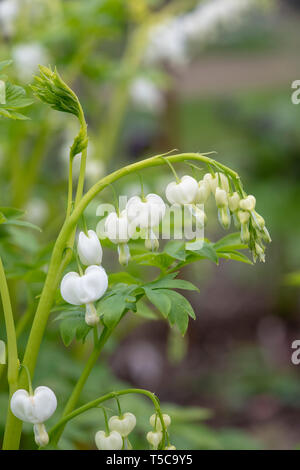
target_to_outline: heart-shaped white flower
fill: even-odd
[[[134,222],[135,226],[142,228],[147,228],[154,227],[158,225],[165,214],[166,208],[165,204],[163,200],[159,195],[151,193],[144,197],[144,201],[138,196],[131,197],[127,203],[126,207],[127,215],[130,221]]]
[[[122,437],[117,431],[111,431],[108,435],[103,431],[98,431],[95,436],[95,441],[96,445],[99,450],[121,450],[123,446],[123,442]]]
[[[33,396],[30,395],[26,390],[22,389],[17,390],[13,395],[10,402],[10,407],[13,414],[22,421],[37,424],[43,423],[51,417],[55,411],[57,406],[57,400],[53,391],[49,388],[45,386],[40,386],[35,389]]]
[[[148,432],[146,437],[148,441],[153,447],[155,449],[157,449],[162,439],[163,435],[161,431],[154,431],[156,432],[151,431],[149,432]]]
[[[93,265],[88,267],[85,271],[85,275],[81,276],[75,272],[68,272],[63,278],[60,286],[61,294],[65,301],[73,305],[79,305],[91,303],[101,298],[107,290],[108,284],[108,277],[103,267]]]
[[[149,421],[152,427],[157,431],[162,431],[162,426],[161,421],[158,415],[157,414],[153,414],[150,418]],[[170,426],[171,422],[171,417],[167,414],[162,414],[163,418],[164,424],[166,428]]]
[[[130,238],[130,223],[128,219],[126,211],[124,210],[118,216],[116,212],[111,212],[107,217],[105,221],[105,234],[113,243],[118,244],[127,243]]]
[[[82,264],[87,266],[92,265],[100,265],[102,260],[102,256],[103,254],[101,244],[96,233],[92,230],[88,230],[88,236],[83,232],[79,233],[77,248],[78,253],[80,260]]]
[[[121,436],[125,437],[129,435],[131,431],[135,428],[136,424],[136,418],[133,413],[127,412],[125,413],[124,413],[122,417],[116,416],[112,416],[109,420],[109,429],[112,431],[117,431]]]
[[[188,175],[184,175],[178,184],[176,181],[169,183],[166,189],[166,197],[171,204],[191,204],[195,202],[197,196],[198,188],[198,182],[192,177]]]
[[[241,200],[239,204],[241,209],[247,211],[254,211],[256,203],[256,198],[252,195],[248,195],[247,197]]]

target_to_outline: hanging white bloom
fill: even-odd
[[[135,415],[129,412],[125,412],[121,417],[119,416],[112,416],[109,420],[109,429],[112,431],[116,431],[123,437],[125,437],[129,435],[135,427],[136,425],[136,419]]]
[[[228,205],[231,212],[236,212],[239,208],[240,197],[238,193],[236,192],[232,193],[234,194],[228,196]]]
[[[228,206],[228,202],[227,193],[225,190],[218,187],[217,186],[215,193],[215,198],[217,207],[220,208],[226,207]]]
[[[182,28],[182,23],[180,17],[155,26],[150,30],[148,47],[145,56],[146,62],[155,63],[162,61],[166,61],[174,65],[182,65],[186,63],[185,36],[184,32]]]
[[[171,204],[193,204],[197,196],[198,190],[198,183],[192,176],[186,175],[181,178],[180,182],[172,181],[174,182],[169,183],[166,189],[165,194],[166,192],[166,197]]]
[[[34,394],[31,396],[26,390],[22,389],[17,390],[13,395],[10,402],[10,407],[13,414],[22,421],[34,424],[39,424],[43,423],[51,417],[55,411],[57,406],[57,400],[53,391],[49,388],[45,386],[39,386],[34,390]]]
[[[107,217],[105,223],[105,234],[109,239],[111,241],[116,244],[125,243],[129,242],[130,236],[130,223],[128,219],[126,210],[123,210],[119,215],[115,212],[111,212]]]
[[[108,434],[105,433],[105,431],[98,431],[95,436],[95,441],[96,445],[99,450],[121,450],[123,446],[123,440],[121,435],[116,431],[112,431]]]
[[[210,194],[210,186],[208,182],[204,180],[202,180],[198,182],[198,190],[196,196],[195,203],[197,203],[204,204],[208,198]]]
[[[148,441],[153,447],[155,449],[157,449],[162,439],[163,435],[161,431],[154,431],[156,432],[151,431],[147,433],[146,437]]]
[[[256,203],[256,198],[252,195],[248,195],[246,198],[242,199],[241,199],[239,204],[241,209],[249,212],[254,211]]]
[[[101,244],[95,231],[91,230],[88,230],[88,235],[81,231],[79,234],[77,248],[78,253],[80,260],[83,265],[100,265],[102,260],[103,251],[102,250]]]
[[[143,201],[139,196],[134,196],[129,199],[126,206],[126,212],[129,220],[133,222],[136,227],[147,228],[157,226],[165,215],[166,207],[164,202],[161,197],[156,194],[151,194],[146,195]]]
[[[229,192],[229,183],[227,177],[223,173],[219,172],[216,172],[214,176],[210,173],[205,174],[203,178],[204,181],[209,184],[212,194],[215,195],[216,189],[218,186],[222,189],[223,189],[227,192]]]
[[[150,418],[149,421],[151,426],[157,431],[162,431],[162,426],[161,421],[158,415],[157,414],[153,414]],[[163,414],[163,421],[166,428],[170,426],[171,422],[171,417],[167,414]]]
[[[154,113],[160,113],[164,110],[165,106],[165,101],[163,93],[160,90],[150,79],[143,77],[137,77],[132,83],[130,89],[130,93],[133,104],[139,109],[148,111]]]
[[[62,279],[60,287],[61,295],[65,301],[73,305],[86,305],[85,321],[90,326],[94,326],[100,321],[93,303],[94,302],[102,297],[106,291],[108,286],[108,278],[104,268],[100,266],[92,265],[85,270],[85,274],[81,276],[76,272],[69,272]]]
[[[39,64],[43,65],[48,62],[48,53],[42,45],[38,43],[23,43],[15,46],[12,51],[12,56],[16,69],[19,79],[25,82],[30,80],[34,74],[37,72]]]
[[[242,242],[246,244],[248,244],[250,239],[249,225],[250,213],[246,211],[239,210],[237,214],[241,225],[241,230],[240,237]]]

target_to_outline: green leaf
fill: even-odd
[[[127,272],[119,272],[117,273],[113,273],[108,276],[109,281],[109,285],[114,285],[118,283],[124,283],[129,285],[134,284],[138,284],[143,282],[139,279],[133,276]]]
[[[213,245],[216,251],[220,250],[224,251],[228,249],[235,250],[243,249],[247,249],[247,245],[242,244],[240,238],[240,234],[241,233],[238,232],[227,235],[219,240]]]
[[[153,320],[157,319],[157,316],[154,312],[147,304],[144,300],[140,299],[136,304],[136,314],[141,317],[146,319]]]
[[[166,244],[163,251],[173,258],[176,259],[180,260],[185,261],[186,258],[185,243],[180,240],[171,240]]]
[[[252,265],[253,263],[246,255],[238,251],[233,250],[231,251],[228,250],[228,251],[221,252],[223,251],[218,251],[218,256],[225,259],[238,261],[241,262]]]
[[[123,313],[127,306],[127,300],[129,300],[126,295],[122,292],[118,292],[111,295],[100,300],[97,305],[97,310],[99,314],[103,317],[103,322],[107,328],[114,328],[120,320]]]
[[[174,262],[174,258],[167,254],[168,253],[163,253],[147,252],[147,253],[136,255],[132,257],[132,261],[134,261],[142,265],[156,266],[157,267],[163,270],[167,268]]]
[[[167,291],[158,289],[152,290],[153,289],[144,288],[145,293],[150,302],[160,311],[165,318],[167,318],[170,312],[171,308],[171,300],[166,293],[166,292]]]
[[[218,256],[214,247],[212,244],[205,241],[203,241],[203,245],[201,249],[196,249],[195,251],[192,247],[193,241],[192,244],[188,243],[186,245],[186,249],[199,257],[199,259],[208,259],[217,264],[218,262]]]
[[[10,219],[2,223],[5,225],[11,225],[24,227],[29,228],[42,232],[41,228],[29,222],[25,221]]]
[[[67,348],[74,339],[85,341],[87,335],[91,329],[85,322],[85,315],[83,309],[78,309],[74,311],[65,312],[59,315],[56,319],[62,319],[60,326],[60,333],[64,344]]]
[[[196,317],[193,308],[190,303],[184,296],[179,293],[175,291],[169,290],[164,290],[167,294],[171,300],[172,304],[172,310],[175,308],[188,314],[192,319],[196,319]]]
[[[32,104],[34,100],[26,98],[26,94],[25,90],[21,87],[16,85],[11,84],[10,82],[6,82],[6,96],[5,109],[12,110],[26,107]]]
[[[4,217],[6,219],[14,219],[22,217],[25,213],[25,212],[19,209],[11,207],[0,207],[0,212]]]
[[[156,281],[149,283],[146,285],[148,288],[155,289],[177,289],[192,290],[197,291],[199,290],[195,285],[188,281],[180,279],[175,279],[168,277],[170,276],[166,276]]]

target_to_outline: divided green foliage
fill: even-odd
[[[66,347],[70,345],[72,341],[76,338],[76,340],[84,342],[87,336],[91,329],[91,327],[86,324],[85,319],[85,312],[84,308],[78,307],[71,307],[68,305],[66,305],[61,308],[68,309],[58,315],[55,320],[61,320],[59,327],[61,336],[64,344]]]
[[[41,229],[37,226],[29,222],[23,220],[19,220],[25,213],[24,211],[11,207],[0,207],[0,224],[7,225],[11,225],[23,227],[28,228],[30,228],[41,232]]]
[[[27,107],[33,103],[33,100],[27,98],[25,90],[21,86],[14,85],[7,81],[6,76],[0,75],[0,116],[17,120],[26,120],[30,118],[19,112],[20,109]],[[8,60],[0,62],[0,73],[6,67],[10,65],[12,61]]]

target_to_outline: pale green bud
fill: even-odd
[[[0,364],[6,364],[6,345],[4,341],[2,340],[0,340]]]
[[[162,431],[162,426],[161,421],[158,415],[157,414],[153,414],[150,418],[149,421],[151,426],[157,431]],[[164,424],[166,428],[170,426],[171,422],[171,417],[167,414],[162,414],[163,418]]]
[[[40,424],[35,424],[33,428],[34,430],[35,441],[38,446],[41,447],[45,447],[49,442],[49,437],[44,424],[42,423]]]
[[[225,190],[218,187],[217,187],[215,192],[215,196],[216,204],[218,208],[223,208],[228,206],[228,202],[227,193]]]
[[[146,437],[148,442],[152,445],[154,449],[157,449],[162,439],[163,435],[161,431],[157,431],[155,432],[152,431],[148,432]]]
[[[176,450],[176,447],[174,445],[170,445],[168,446],[167,446],[163,449],[166,450]]]
[[[228,202],[229,208],[231,212],[236,212],[239,208],[240,197],[238,193],[236,192],[235,191],[232,195],[228,196]]]
[[[95,307],[93,303],[88,303],[87,305],[86,303],[85,322],[90,326],[95,326],[98,322],[99,324],[99,317],[97,314],[96,308]]]
[[[250,195],[245,198],[241,200],[239,205],[242,210],[249,211],[249,212],[254,211],[256,203],[256,200],[254,196],[252,195]]]
[[[263,217],[255,211],[252,211],[251,213],[253,221],[253,225],[259,230],[263,230],[263,229],[265,226],[265,221]]]
[[[250,235],[248,223],[242,223],[241,225],[241,229],[240,236],[242,243],[247,244],[249,243],[250,239]]]
[[[265,258],[264,249],[259,243],[255,242],[255,252],[259,258],[260,261],[265,262]]]

